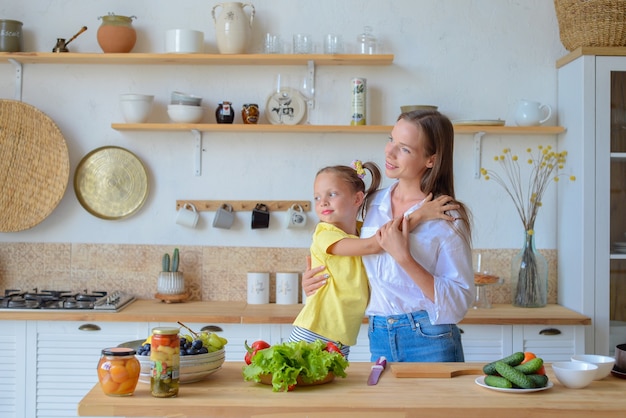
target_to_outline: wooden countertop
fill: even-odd
[[[20,310],[0,309],[0,320],[44,320],[77,321],[130,322],[166,322],[174,320],[188,323],[277,324],[291,324],[304,305],[279,305],[275,304],[259,305],[250,305],[245,302],[220,302],[196,301],[181,303],[166,303],[156,300],[137,300],[118,312],[106,312],[90,310]],[[471,309],[460,323],[465,324],[475,324],[516,325],[520,324],[555,325],[591,325],[591,318],[558,305],[549,305],[543,308],[518,308],[508,304],[495,304],[492,309]]]
[[[586,389],[567,389],[555,379],[549,364],[546,371],[554,386],[547,390],[525,394],[513,394],[498,392],[478,386],[475,382],[477,375],[467,375],[450,378],[397,378],[387,369],[376,386],[365,385],[372,363],[352,363],[347,370],[347,379],[337,378],[332,382],[324,385],[297,388],[291,392],[273,392],[270,386],[244,381],[241,372],[243,362],[226,362],[221,370],[200,382],[181,385],[178,397],[162,399],[151,397],[148,384],[139,383],[134,395],[129,397],[109,397],[104,394],[98,384],[79,402],[78,416],[158,416],[181,417],[200,416],[223,417],[289,418],[302,417],[360,417],[371,418],[383,416],[387,418],[412,417],[447,417],[482,418],[495,416],[518,417],[623,417],[626,410],[626,381],[612,376],[593,382]]]

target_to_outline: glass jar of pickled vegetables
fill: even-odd
[[[153,396],[163,398],[177,396],[179,388],[180,348],[179,329],[172,327],[159,327],[152,330],[150,359],[152,363],[151,370],[151,392]]]
[[[135,355],[135,350],[130,348],[115,347],[113,348],[107,348],[102,350],[97,370],[99,382],[104,393],[109,396],[129,396],[133,395],[139,379],[140,371],[140,364]]]

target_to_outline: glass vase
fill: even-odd
[[[518,307],[529,308],[545,307],[547,303],[548,273],[548,264],[546,258],[535,248],[535,234],[525,231],[523,245],[520,251],[512,260],[511,269],[513,305]]]

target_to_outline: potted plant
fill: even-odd
[[[159,274],[157,285],[157,298],[167,302],[183,300],[187,297],[185,286],[183,273],[178,271],[179,267],[179,249],[175,248],[171,257],[168,253],[165,253],[162,258],[162,270]]]

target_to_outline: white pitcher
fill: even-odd
[[[515,117],[516,124],[519,126],[537,126],[543,124],[549,119],[552,113],[552,109],[549,105],[527,100],[520,100],[517,106]]]
[[[221,54],[240,54],[245,53],[250,39],[251,29],[255,14],[255,9],[253,5],[248,3],[234,2],[220,3],[212,7],[212,16],[216,26],[216,38],[218,49]],[[251,12],[249,19],[244,10],[247,5],[251,8]],[[216,19],[216,12],[217,7],[221,7],[221,12]]]

